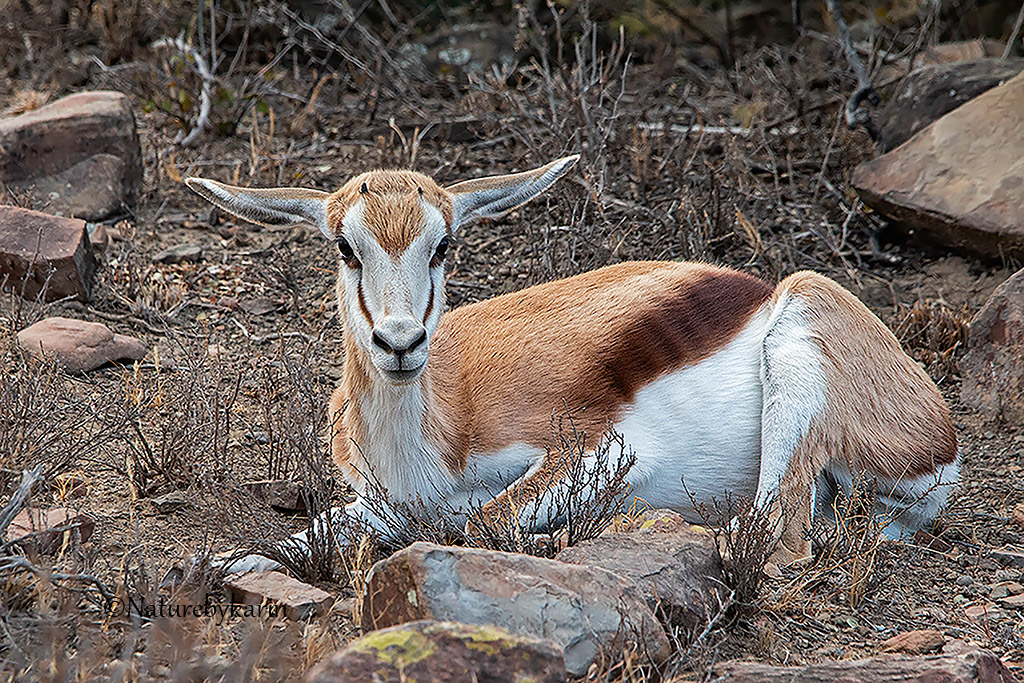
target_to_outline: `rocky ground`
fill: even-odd
[[[236,677],[338,680],[367,674],[460,678],[470,671],[560,680],[568,673],[593,680],[695,679],[818,680],[854,674],[876,681],[930,666],[957,680],[994,680],[1024,671],[1024,464],[1021,265],[1024,60],[1002,58],[1017,10],[996,31],[924,11],[865,22],[849,9],[855,40],[885,101],[871,112],[880,140],[845,126],[842,109],[856,82],[828,25],[811,16],[799,36],[773,7],[735,9],[733,33],[715,12],[638,14],[649,29],[571,8],[468,22],[464,6],[422,19],[402,7],[349,16],[340,1],[312,16],[304,3],[210,4],[216,40],[197,40],[195,8],[150,16],[134,5],[99,32],[107,3],[59,16],[25,2],[26,42],[0,34],[0,267],[5,285],[0,312],[0,479],[8,505],[0,560],[3,673],[10,678],[230,679]],[[953,409],[963,460],[962,486],[936,528],[905,544],[885,543],[853,510],[848,535],[818,532],[819,551],[811,567],[759,569],[756,528],[745,546],[748,563],[722,571],[711,532],[660,512],[621,516],[601,535],[561,551],[549,544],[515,547],[541,557],[437,544],[454,540],[425,527],[399,555],[361,538],[343,559],[324,554],[281,575],[225,583],[206,563],[211,551],[250,546],[305,527],[309,515],[349,496],[334,476],[325,444],[325,401],[340,374],[342,354],[333,298],[336,251],[307,228],[260,229],[214,211],[180,182],[191,174],[239,184],[336,187],[353,174],[377,166],[410,166],[446,182],[527,168],[575,151],[584,155],[576,172],[545,197],[499,220],[469,225],[454,246],[447,286],[452,307],[625,259],[707,259],[775,281],[802,267],[824,271],[861,296],[932,375]],[[465,570],[437,578],[437,557]],[[741,32],[747,20],[764,28],[757,40]],[[191,41],[157,43],[183,28]],[[199,616],[172,611],[184,605],[204,607]],[[37,475],[17,493],[23,470]]]

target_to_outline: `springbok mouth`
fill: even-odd
[[[424,366],[420,365],[419,367],[413,369],[399,370],[386,370],[378,368],[385,379],[393,384],[399,385],[408,384],[415,380],[421,373]]]

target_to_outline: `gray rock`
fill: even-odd
[[[720,559],[710,534],[699,527],[691,527],[683,522],[667,532],[659,530],[656,523],[645,527],[644,521],[659,520],[656,512],[644,514],[632,530],[615,531],[607,530],[598,537],[565,549],[556,556],[556,560],[605,569],[630,579],[640,588],[649,606],[667,625],[680,627],[689,634],[703,627],[717,612],[719,605],[719,591],[723,589],[725,579]]]
[[[551,641],[515,635],[493,626],[431,621],[417,621],[369,633],[324,660],[307,675],[306,683],[319,683],[359,681],[378,681],[382,683],[401,683],[407,681],[430,681],[438,683],[460,683],[464,681],[487,681],[493,683],[518,683],[529,681],[540,683],[554,683],[566,680],[566,671],[561,647]]]
[[[970,61],[931,65],[917,69],[904,79],[876,118],[876,123],[881,133],[880,148],[885,152],[901,145],[926,126],[975,97],[1015,76],[1024,68],[1024,59],[1006,60],[989,58]]]
[[[938,244],[950,250],[992,257],[1006,256],[1020,258],[1024,254],[1024,139],[1024,72],[1010,80],[985,92],[930,124],[901,146],[855,168],[851,182],[866,203],[905,230],[932,244]]]
[[[83,372],[97,368],[109,362],[126,359],[131,360],[140,360],[146,356],[147,344],[135,338],[114,333],[103,324],[58,317],[51,317],[36,323],[18,333],[18,342],[22,348],[36,356],[54,358],[66,369],[73,372]]]
[[[141,148],[130,103],[126,96],[118,92],[96,91],[72,95],[30,112],[0,121],[0,182],[20,197],[26,197],[34,208],[54,213],[91,220],[99,220],[124,211],[135,204],[142,182]]]
[[[615,655],[628,643],[637,643],[655,663],[666,660],[670,651],[666,634],[636,586],[627,579],[602,569],[569,564],[530,556],[471,548],[441,546],[419,542],[375,564],[369,574],[362,609],[362,628],[367,631],[422,619],[496,625],[515,634],[552,640],[564,648],[566,668],[573,675],[582,675],[601,654]]]
[[[6,287],[31,300],[41,295],[47,302],[71,296],[83,301],[88,299],[92,276],[96,266],[93,250],[86,229],[86,224],[81,220],[58,217],[17,207],[0,206],[0,279]]]

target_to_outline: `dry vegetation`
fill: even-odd
[[[54,555],[0,558],[0,673],[10,679],[296,679],[327,652],[358,634],[358,595],[367,569],[382,551],[371,537],[359,537],[340,559],[323,538],[310,561],[280,555],[290,571],[340,596],[328,616],[310,624],[258,619],[168,618],[109,611],[110,600],[197,603],[223,600],[208,555],[226,547],[258,548],[307,524],[307,516],[284,516],[246,493],[245,481],[286,477],[302,482],[310,515],[347,499],[329,461],[324,404],[341,371],[340,331],[333,304],[334,252],[306,229],[266,230],[232,222],[184,190],[179,180],[194,173],[244,185],[291,184],[333,188],[355,173],[377,166],[409,166],[445,181],[533,166],[565,153],[582,152],[580,169],[547,196],[501,220],[468,226],[455,244],[448,284],[453,306],[626,259],[702,259],[730,265],[772,281],[801,268],[819,269],[852,289],[895,329],[910,352],[926,365],[954,407],[966,463],[963,488],[938,533],[951,550],[883,543],[858,500],[850,500],[847,526],[823,532],[814,564],[765,579],[751,569],[760,556],[756,519],[732,551],[744,561],[732,575],[736,606],[673,659],[668,674],[698,677],[717,659],[747,656],[788,663],[869,653],[894,631],[930,626],[992,648],[1013,662],[1024,658],[1024,624],[1011,614],[979,626],[963,617],[963,608],[983,597],[978,585],[1021,575],[992,562],[981,550],[1024,541],[1006,521],[1007,508],[1023,498],[1018,428],[985,423],[958,404],[957,360],[969,316],[1017,263],[977,263],[891,240],[846,183],[852,166],[874,154],[866,132],[846,129],[842,106],[855,85],[820,3],[804,3],[802,28],[793,29],[789,3],[542,3],[512,4],[246,0],[192,1],[14,0],[0,26],[0,110],[17,114],[83,88],[117,88],[133,97],[143,145],[146,193],[134,214],[120,217],[90,305],[26,303],[6,292],[0,309],[0,488],[6,502],[27,470],[42,465],[31,502],[79,507],[98,522],[88,543],[69,537]],[[850,3],[846,10],[872,73],[937,41],[1000,34],[1004,26],[991,17],[1002,3]],[[21,354],[12,337],[23,326],[54,313],[97,320],[147,340],[154,352],[146,363],[73,377]],[[493,34],[467,50],[491,49],[485,68],[439,61],[437,48],[471,22],[486,22]],[[607,491],[597,510],[568,509],[570,542],[591,535],[605,520],[621,480],[580,483]],[[522,538],[514,530],[490,529],[478,540],[489,546],[546,554],[566,538]],[[640,680],[652,673],[635,652],[594,675],[597,680]],[[203,246],[202,262],[154,264],[155,252],[181,243]],[[552,428],[566,454],[583,447],[566,417]],[[151,501],[174,490],[187,493],[180,509],[160,513]],[[453,530],[412,525],[409,538],[450,539]],[[65,484],[72,473],[89,488],[80,498]]]

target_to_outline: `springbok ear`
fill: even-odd
[[[453,225],[458,226],[475,218],[499,216],[521,205],[544,191],[573,166],[579,158],[578,154],[559,159],[539,168],[515,174],[489,177],[460,182],[447,188],[446,191],[451,195],[453,204]]]
[[[299,188],[281,188],[255,189],[232,186],[202,178],[190,177],[185,180],[188,187],[215,205],[239,217],[254,223],[269,226],[284,226],[305,224],[318,228],[328,239],[335,239],[327,223],[327,201],[329,193],[316,190]]]

